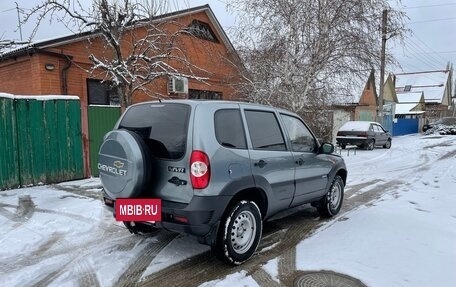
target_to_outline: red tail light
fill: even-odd
[[[204,152],[197,150],[192,152],[190,160],[190,177],[192,185],[194,189],[203,189],[207,187],[209,183],[210,177],[210,165],[208,156]]]

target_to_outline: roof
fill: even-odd
[[[413,109],[417,107],[418,103],[398,103],[400,104],[396,104],[395,110],[395,114],[397,115],[412,114],[420,114],[425,112],[420,110],[418,111],[412,111]]]
[[[349,121],[345,123],[344,123],[340,129],[338,130],[341,131],[364,131],[368,130],[371,124],[379,124],[375,122],[363,121]]]
[[[418,92],[420,91],[424,93],[424,98],[426,103],[436,103],[441,104],[444,98],[446,86],[450,74],[450,70],[443,70],[439,71],[435,71],[419,72],[396,74],[396,92],[400,93],[404,91],[406,86],[411,86],[410,89],[411,92]]]
[[[409,103],[417,103],[421,102],[421,99],[423,95],[423,92],[421,91],[417,91],[419,92],[402,92],[396,93],[398,101],[398,103],[404,103],[402,104]]]
[[[49,48],[82,40],[93,36],[97,34],[96,31],[89,31],[57,37],[37,41],[27,44],[15,46],[15,47],[0,53],[0,61],[10,58],[37,52],[41,49]],[[234,46],[231,42],[215,16],[208,3],[205,5],[199,6],[160,15],[153,18],[152,21],[155,22],[169,20],[191,14],[193,14],[204,11],[208,16],[221,39],[221,41],[230,51],[235,52]],[[139,21],[133,25],[145,25],[149,23],[149,19],[145,20]]]

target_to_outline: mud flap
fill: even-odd
[[[217,238],[217,236],[219,229],[220,221],[217,221],[211,228],[209,232],[204,236],[198,237],[198,242],[201,244],[207,245],[211,246],[211,248],[215,247]]]

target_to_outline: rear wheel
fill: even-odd
[[[372,140],[368,140],[365,144],[365,149],[368,150],[373,150],[375,145],[375,141],[371,139]]]
[[[384,148],[390,149],[391,145],[391,139],[386,140],[388,141],[383,145],[383,149]]]
[[[251,257],[257,248],[261,238],[262,232],[262,220],[260,211],[257,205],[252,201],[242,200],[233,206],[229,213],[223,218],[219,229],[217,241],[213,249],[218,258],[235,265],[240,265]]]
[[[342,205],[344,193],[344,183],[342,179],[339,175],[336,175],[326,195],[320,200],[320,204],[318,205],[317,209],[321,216],[326,217],[331,217],[337,214],[340,210]]]

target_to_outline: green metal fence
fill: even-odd
[[[2,115],[0,146],[0,189],[33,184],[57,182],[81,178],[84,176],[81,128],[80,101],[72,99],[63,99],[41,100],[37,99],[0,98],[0,104]]]
[[[0,97],[0,189],[5,188],[12,188],[20,186],[19,171],[18,153],[17,146],[17,139],[14,103],[13,99]]]
[[[99,175],[97,166],[98,162],[98,152],[104,136],[107,132],[112,130],[119,117],[121,113],[120,107],[112,106],[89,106],[88,109],[89,138],[90,161],[91,171],[91,176],[97,176]]]

